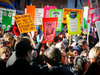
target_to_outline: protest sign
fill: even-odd
[[[44,16],[42,17],[47,18],[51,17],[50,16],[50,9],[56,9],[56,6],[50,6],[46,5],[48,6],[44,6]]]
[[[99,7],[98,0],[88,0],[89,10],[90,8],[91,21],[92,23],[95,22],[100,19],[100,18],[99,14],[100,15],[99,11]]]
[[[8,30],[12,25],[11,26],[12,20],[12,16],[13,12],[9,11],[3,10],[2,15],[2,22],[1,29],[4,30]]]
[[[34,23],[35,13],[35,7],[37,6],[34,6],[30,5],[32,6],[28,5],[27,6],[26,14],[30,14],[32,18],[32,19]]]
[[[34,24],[37,25],[42,25],[42,21],[44,10],[44,8],[36,8],[35,11],[35,17]]]
[[[75,9],[63,8],[63,19],[62,23],[65,23],[66,25],[67,21],[66,18],[67,20],[66,15],[68,14],[72,11],[77,12],[75,13],[79,14],[80,18],[80,24],[82,24],[82,20],[83,16],[82,18],[83,14],[83,10],[81,9]]]
[[[43,42],[44,43],[48,42],[52,42],[54,39],[56,32],[57,23],[58,19],[57,17],[52,18],[54,17],[50,18],[43,18],[43,34],[45,34],[45,38]]]
[[[96,25],[97,31],[99,38],[99,42],[100,40],[100,21],[96,21],[95,23]]]
[[[18,26],[20,33],[25,33],[33,31],[36,31],[36,28],[33,22],[32,18],[30,14],[25,14],[23,15],[18,15],[14,16],[16,22]]]
[[[73,17],[71,18],[72,17],[68,14],[67,16],[66,14],[67,20],[68,32],[69,35],[77,34],[81,34],[80,23],[79,17],[80,18],[78,13],[73,19]],[[74,13],[73,13],[72,14],[76,14]],[[74,15],[72,15],[72,16],[73,16]]]
[[[62,27],[61,29],[62,25],[62,18],[63,10],[61,9],[51,9],[50,12],[50,17],[58,17],[58,22],[56,31],[61,31]]]
[[[15,21],[13,16],[17,15],[16,14],[16,10],[9,9],[1,8],[0,9],[0,23],[2,23],[2,16],[3,10],[7,11],[11,11],[13,13],[12,16],[12,20],[11,25],[14,25]]]
[[[87,6],[83,8],[84,12],[83,13],[83,19],[84,25],[84,29],[87,29],[87,23],[88,11],[89,10],[88,6]]]

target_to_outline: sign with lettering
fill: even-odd
[[[50,17],[58,17],[58,22],[56,31],[61,31],[62,27],[62,18],[63,10],[61,9],[51,9],[50,12]]]
[[[77,34],[81,34],[80,22],[79,18],[80,18],[78,13],[77,16],[73,18],[71,18],[69,14],[65,17],[67,17],[67,20],[68,32],[69,35]],[[73,15],[74,15],[74,14],[73,13]]]
[[[34,24],[37,25],[42,25],[42,21],[44,10],[44,8],[36,8],[35,11],[35,17]]]
[[[4,30],[8,30],[12,25],[11,26],[12,20],[12,16],[13,12],[9,11],[3,10],[2,15],[2,22],[1,29]]]
[[[16,22],[18,26],[20,33],[25,33],[33,31],[36,31],[36,28],[33,22],[32,18],[30,14],[25,14],[23,15],[18,15],[14,16]]]
[[[81,9],[75,9],[63,8],[63,19],[62,23],[67,23],[67,20],[66,15],[67,15],[72,11],[73,11],[80,15],[80,24],[82,24],[82,20],[83,10]]]

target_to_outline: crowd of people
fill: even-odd
[[[1,74],[12,75],[35,75],[33,74],[42,75],[57,75],[55,74],[64,75],[100,75],[100,46],[97,32],[95,27],[95,33],[91,31],[89,35],[83,33],[81,28],[81,34],[75,35],[71,35],[73,36],[68,35],[67,26],[65,25],[63,30],[58,32],[57,32],[53,42],[42,43],[45,39],[44,34],[38,32],[38,30],[36,31],[31,32],[27,33],[20,33],[17,27],[12,27],[7,31],[0,30],[0,71],[3,73]],[[34,41],[35,45],[35,46],[33,45],[32,40]],[[29,34],[31,34],[32,39],[31,39]],[[87,41],[88,38],[88,43]]]

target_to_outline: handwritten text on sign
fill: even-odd
[[[36,30],[36,28],[33,22],[30,14],[27,14],[23,15],[18,15],[14,16],[16,22],[20,31],[20,33],[24,33],[34,31]]]

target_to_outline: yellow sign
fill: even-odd
[[[18,26],[20,33],[25,33],[33,31],[36,31],[36,28],[33,22],[32,18],[30,14],[25,14],[23,15],[18,15],[14,16],[16,22]]]
[[[67,20],[68,32],[69,35],[77,34],[81,34],[81,30],[80,26],[81,28],[80,23],[80,19],[78,18],[80,18],[78,13],[76,17],[77,18],[72,19],[74,18],[70,18],[69,14],[66,16]]]
[[[66,16],[68,14],[72,11],[73,11],[80,15],[80,24],[82,24],[82,20],[83,10],[81,9],[73,9],[63,8],[63,19],[62,23],[67,23]]]

